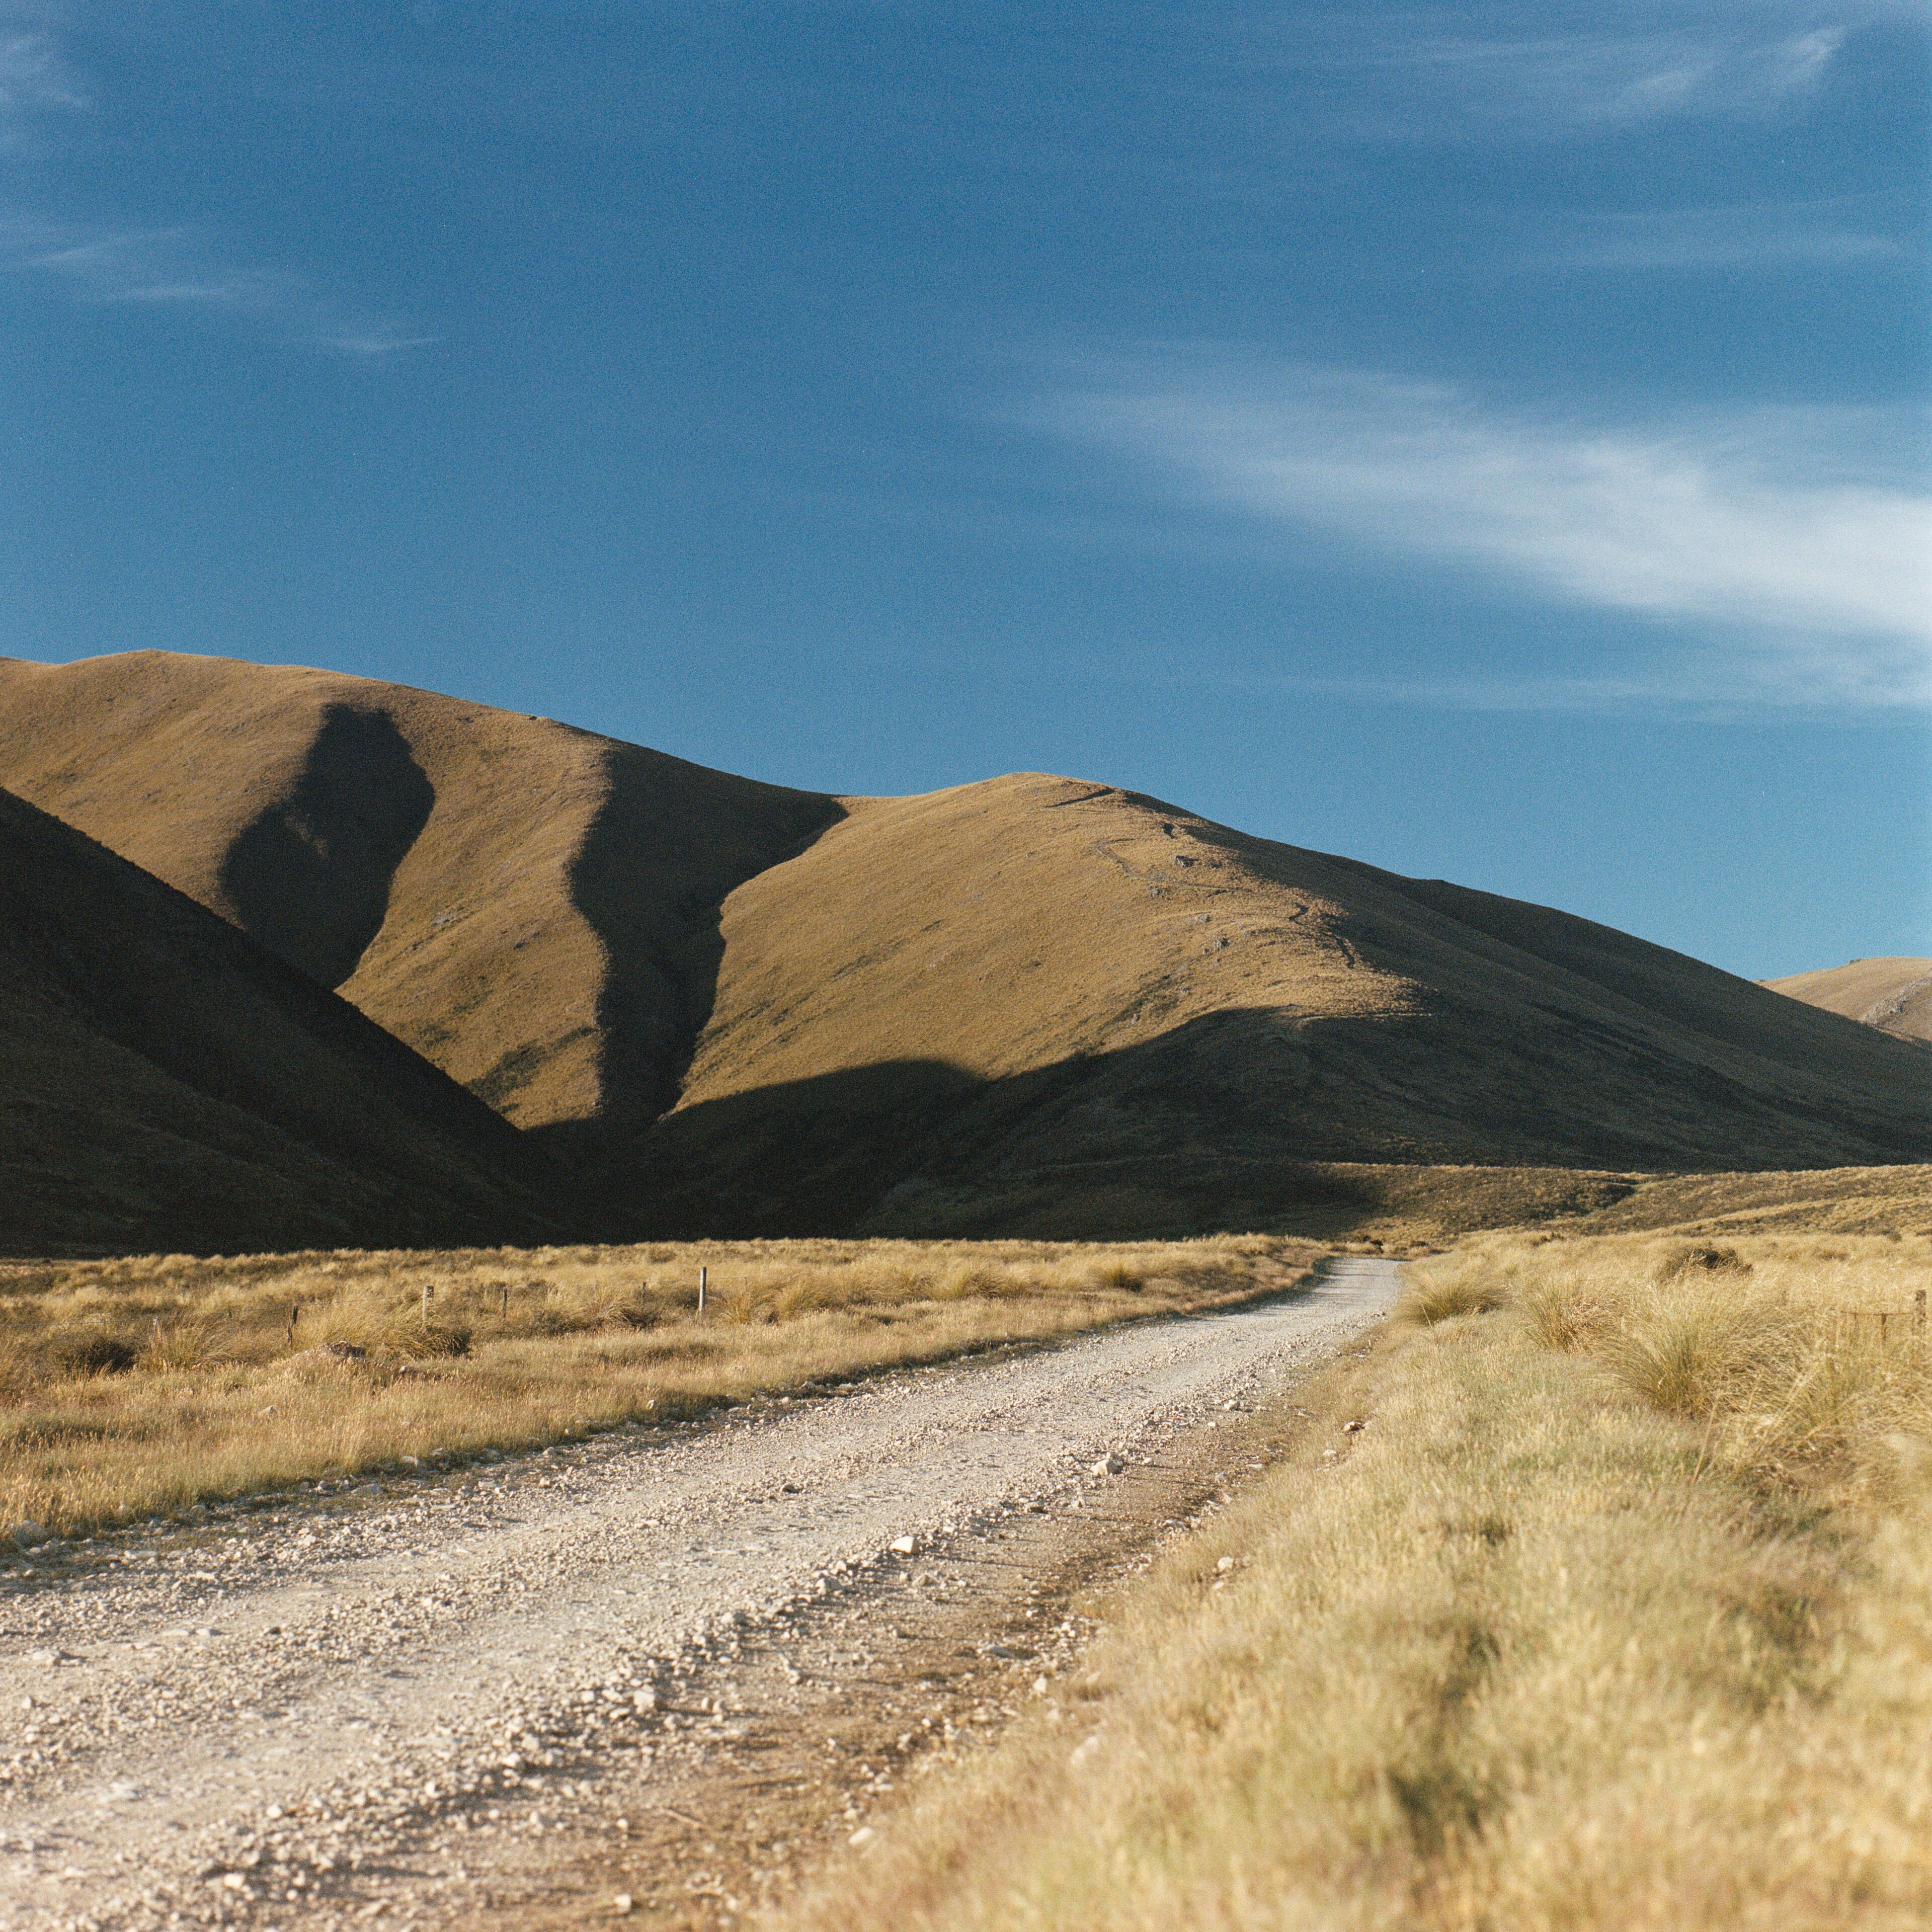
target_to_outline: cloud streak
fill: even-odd
[[[61,286],[82,302],[190,313],[327,352],[368,360],[433,344],[440,338],[337,297],[300,271],[236,260],[242,250],[194,224],[146,229],[55,222],[26,209],[0,208],[0,269]],[[58,120],[92,106],[87,82],[66,59],[52,36],[0,0],[0,151],[45,149]]]
[[[1862,27],[1924,20],[1920,0],[1841,0],[1824,10],[1772,0],[1718,9],[1652,0],[1596,10],[1588,26],[1551,28],[1550,9],[1509,5],[1403,10],[1365,29],[1358,15],[1324,26],[1298,18],[1263,31],[1250,44],[1255,65],[1316,85],[1358,134],[1402,140],[1490,135],[1535,140],[1696,117],[1765,117],[1803,105],[1826,84],[1849,39]]]
[[[26,139],[40,116],[52,112],[70,112],[84,110],[90,104],[85,88],[49,38],[39,32],[14,29],[0,22],[0,150],[16,146]]]
[[[1869,208],[1843,200],[1793,202],[1767,202],[1620,212],[1590,212],[1570,217],[1562,239],[1552,238],[1532,260],[1535,266],[1617,271],[1714,272],[1824,266],[1838,268],[1884,265],[1916,259],[1921,250],[1873,225]]]
[[[86,230],[17,215],[0,218],[0,268],[64,285],[79,299],[105,304],[182,310],[262,332],[332,353],[367,359],[432,344],[440,339],[389,319],[368,314],[335,302],[308,278],[292,270],[237,263],[204,235],[189,226],[136,230]]]
[[[1196,351],[1089,368],[1045,406],[1040,420],[1054,430],[1129,458],[1167,492],[1277,526],[1304,553],[1311,536],[1364,551],[1457,567],[1534,594],[1695,629],[1677,666],[1663,681],[1684,694],[1862,706],[1932,704],[1932,502],[1885,460],[1875,420],[1850,410],[1765,412],[1648,426],[1593,424],[1491,410],[1456,388],[1305,366],[1264,369]],[[1657,673],[1642,670],[1606,680],[1603,688],[1661,688]]]

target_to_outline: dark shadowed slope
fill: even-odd
[[[1856,961],[1840,968],[1819,970],[1762,982],[1771,990],[1903,1038],[1932,1042],[1932,958],[1894,957]]]
[[[24,802],[0,792],[0,1252],[41,1253],[155,1250],[235,1252],[302,1246],[434,1244],[545,1238],[558,1228],[537,1191],[530,1151],[496,1115],[363,1016],[197,904]]]
[[[616,1128],[635,1129],[670,1104],[710,1002],[720,950],[718,905],[742,879],[796,850],[838,814],[832,800],[736,778],[561,724],[396,686],[306,669],[146,652],[51,667],[0,658],[0,782],[227,918],[344,997],[518,1124],[565,1147]]]

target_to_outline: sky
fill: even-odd
[[[0,652],[51,662],[148,647],[327,666],[558,718],[748,775],[839,793],[916,792],[1022,769],[1108,779],[1267,836],[1566,908],[1756,978],[1932,947],[1932,513],[1928,470],[1927,0],[1397,6],[889,0],[0,1]]]

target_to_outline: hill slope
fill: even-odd
[[[1258,839],[1111,787],[1021,776],[911,800],[845,800],[846,815],[798,857],[751,879],[726,901],[719,988],[679,1106],[620,1166],[655,1171],[667,1226],[866,1225],[884,1229],[1180,1224],[1239,1202],[1256,1219],[1306,1190],[1348,1190],[1352,1178],[1294,1162],[1465,1163],[1627,1168],[1825,1166],[1932,1155],[1924,1053],[1643,941],[1564,914]]]
[[[1932,1041],[1932,958],[1887,958],[1856,961],[1840,968],[1815,971],[1761,982],[1772,990],[1904,1038]]]
[[[1391,1164],[1564,1169],[1805,1168],[1932,1157],[1925,1051],[1588,921],[1245,836],[1104,784],[1022,775],[908,800],[836,799],[756,784],[562,726],[391,686],[320,673],[146,653],[55,668],[0,661],[0,778],[227,916],[350,1000],[594,1178],[597,1197],[654,1232],[1133,1229],[1269,1223],[1288,1208],[1386,1192]],[[1552,1202],[1574,1192],[1559,1177],[1535,1184]]]
[[[296,1245],[381,1246],[548,1238],[556,1226],[529,1186],[530,1152],[495,1115],[365,1018],[183,896],[10,794],[0,792],[0,1252],[39,1254],[166,1249],[237,1252]]]
[[[343,996],[520,1126],[566,1143],[586,1122],[608,1129],[646,1123],[674,1100],[692,1040],[706,1015],[718,954],[717,904],[742,878],[790,853],[837,813],[832,800],[738,778],[566,726],[406,688],[310,670],[146,652],[50,667],[0,658],[0,782],[190,895]]]

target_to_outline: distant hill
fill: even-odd
[[[379,1246],[550,1238],[560,1226],[540,1197],[529,1150],[497,1117],[366,1018],[182,895],[21,800],[0,791],[0,1252],[50,1254],[164,1250],[241,1252],[300,1245]]]
[[[654,1232],[1121,1231],[1268,1224],[1315,1210],[1340,1226],[1358,1198],[1405,1192],[1396,1170],[1550,1170],[1530,1191],[1568,1198],[1557,1171],[1826,1167],[1932,1159],[1924,1050],[1625,935],[1562,914],[1257,838],[1105,784],[1024,774],[908,800],[834,799],[735,778],[550,722],[332,674],[142,652],[56,668],[0,661],[0,781],[156,872],[342,994],[557,1154],[618,1224]],[[1574,1210],[1621,1191],[1599,1175]]]
[[[1838,968],[1818,970],[1761,982],[1772,990],[1900,1037],[1932,1042],[1932,958],[1886,958],[1859,960]]]

